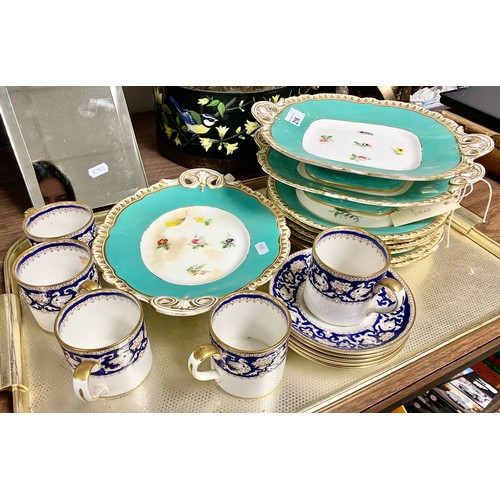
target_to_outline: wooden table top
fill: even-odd
[[[450,376],[482,359],[500,349],[500,330],[497,321],[482,328],[476,334],[454,342],[452,347],[440,349],[391,376],[391,390],[387,390],[387,382],[383,381],[357,393],[335,407],[335,411],[350,412],[368,411],[373,412],[390,410],[403,402],[437,384],[447,380]],[[31,206],[29,196],[11,146],[0,146],[0,293],[5,293],[4,272],[4,260],[7,252],[16,241],[23,236],[21,226],[25,210]],[[164,178],[176,178],[186,169],[162,156],[159,152],[156,143],[154,116],[150,111],[132,116],[132,121],[149,185],[153,184]],[[495,241],[500,242],[500,183],[496,180],[486,177],[492,188],[492,200],[486,223],[477,225],[477,229]],[[463,200],[462,205],[483,218],[489,195],[489,186],[483,182],[478,182],[474,186],[472,193]],[[0,413],[12,412],[12,399],[8,391],[0,393]]]

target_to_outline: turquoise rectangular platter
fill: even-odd
[[[437,113],[412,104],[394,101],[379,101],[375,99],[363,99],[352,96],[329,94],[293,96],[276,103],[258,102],[253,105],[252,112],[260,124],[263,138],[275,149],[288,156],[310,164],[347,172],[399,180],[427,180],[451,178],[467,170],[472,164],[474,159],[487,153],[494,147],[489,137],[476,134],[467,135],[457,124]],[[314,122],[325,119],[398,128],[411,133],[417,137],[421,147],[421,162],[417,167],[410,170],[372,168],[364,164],[355,164],[332,160],[312,154],[304,149],[303,140],[305,133]],[[291,110],[302,118],[298,126],[288,119]]]

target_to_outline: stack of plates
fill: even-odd
[[[371,227],[367,229],[378,236],[385,242],[391,253],[391,266],[398,267],[420,260],[429,255],[436,250],[443,236],[449,216],[447,213],[402,226]],[[290,240],[299,249],[311,248],[315,238],[321,231],[336,225],[320,217],[301,206],[295,189],[270,177],[267,182],[267,194],[270,200],[274,202],[284,214],[291,233]],[[347,220],[343,225],[353,225]]]
[[[262,169],[269,175],[268,196],[282,209],[291,231],[291,240],[299,248],[309,248],[317,233],[325,228],[340,225],[361,227],[379,235],[392,251],[392,266],[400,266],[422,259],[436,250],[442,238],[446,224],[460,200],[471,186],[485,175],[484,168],[474,160],[492,150],[494,145],[491,138],[482,134],[465,134],[459,125],[435,112],[408,103],[362,98],[346,95],[319,94],[292,97],[273,103],[261,101],[254,104],[252,111],[261,126],[255,135],[259,149],[257,157]],[[401,225],[398,221],[404,211],[409,212],[410,222]]]
[[[303,302],[303,290],[311,259],[311,249],[299,251],[291,255],[278,271],[270,283],[269,290],[272,295],[283,300],[291,313],[292,325],[289,347],[305,358],[327,366],[348,367],[363,367],[381,363],[395,356],[404,347],[415,319],[415,302],[409,287],[397,273],[390,268],[387,275],[398,280],[406,291],[406,297],[402,306],[394,312],[385,314],[373,313],[369,315],[359,324],[348,327],[342,327],[323,322],[311,313]],[[380,293],[393,294],[390,290],[383,288]]]

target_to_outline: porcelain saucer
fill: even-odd
[[[371,358],[364,360],[360,360],[355,358],[347,359],[341,356],[333,356],[323,355],[316,351],[307,349],[304,344],[296,341],[290,336],[289,343],[289,348],[301,356],[309,360],[325,366],[341,368],[363,368],[381,364],[391,360],[404,348],[404,343],[396,349],[383,357],[384,358]]]
[[[362,355],[389,352],[399,347],[407,338],[415,318],[415,304],[413,296],[408,286],[398,274],[389,268],[387,276],[397,279],[405,289],[406,297],[402,306],[394,312],[382,314],[374,313],[369,315],[359,324],[347,327],[336,326],[322,321],[316,317],[308,310],[303,301],[302,294],[311,258],[311,248],[293,253],[282,266],[270,282],[269,287],[270,294],[283,300],[289,309],[292,319],[292,330],[296,339],[312,347],[338,355],[343,353],[349,356],[358,354]],[[389,291],[382,287],[380,294],[384,294],[390,299]]]

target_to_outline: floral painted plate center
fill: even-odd
[[[303,136],[302,145],[305,151],[309,153],[325,159],[386,170],[413,170],[420,166],[422,159],[422,148],[418,137],[409,131],[394,127],[380,125],[329,119],[321,119],[313,121]]]
[[[244,262],[250,249],[250,235],[245,225],[236,217],[227,211],[207,206],[189,206],[169,211],[153,221],[143,234],[140,246],[142,260],[150,271],[164,281],[181,285],[198,285],[213,282],[230,274]]]

